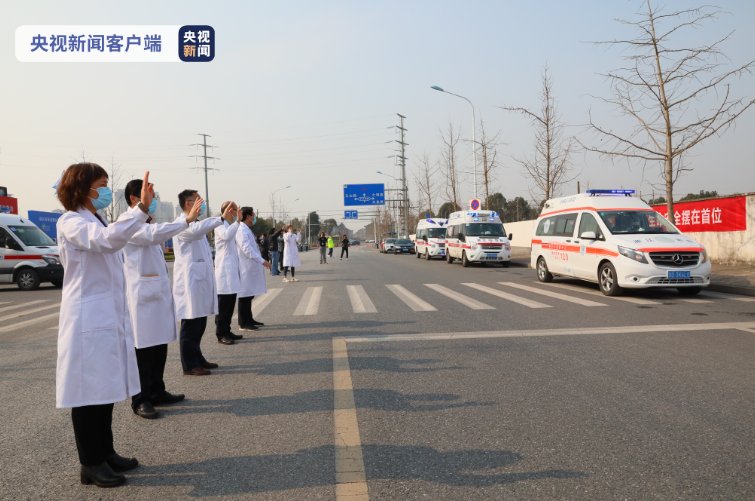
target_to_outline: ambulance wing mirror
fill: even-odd
[[[463,242],[464,240],[465,242],[465,238],[464,234],[459,234],[458,236],[458,240]]]
[[[580,236],[581,239],[590,240],[597,240],[597,236],[595,232],[593,231],[584,231]]]
[[[428,241],[428,237],[427,235],[423,235],[422,237],[422,241],[423,239],[426,243]]]
[[[513,241],[513,233],[509,233],[508,235],[508,239],[509,241]]]

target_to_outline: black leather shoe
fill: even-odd
[[[115,453],[105,459],[107,463],[113,471],[118,473],[123,472],[137,468],[139,464],[138,460],[134,458],[125,458],[116,453]]]
[[[146,419],[154,419],[158,417],[159,413],[154,409],[153,405],[149,401],[145,401],[140,404],[135,408],[133,410],[135,414]]]
[[[251,325],[239,326],[240,330],[245,331],[253,331],[258,330],[258,327],[250,324]]]
[[[265,325],[264,323],[256,321],[253,321],[252,324],[254,326],[261,327]]]
[[[202,367],[206,369],[214,369],[219,367],[220,366],[216,363],[213,363],[208,361],[204,361],[203,363],[202,361]]]
[[[243,335],[238,335],[234,333],[231,333],[227,336],[229,337],[234,340],[234,341],[243,339]]]
[[[194,369],[183,371],[184,376],[185,375],[196,376],[203,376],[210,375],[211,371],[208,370],[203,367],[195,367]]]
[[[160,405],[171,404],[179,402],[185,399],[185,394],[172,394],[167,391],[163,391],[163,392],[155,396],[151,399],[154,405]]]
[[[91,484],[93,483],[99,487],[107,488],[120,486],[126,482],[126,477],[122,475],[115,473],[108,464],[107,461],[94,466],[81,466],[80,479],[82,484]]]
[[[232,345],[234,344],[234,340],[229,337],[225,336],[221,337],[219,337],[218,340],[219,343],[225,345]]]

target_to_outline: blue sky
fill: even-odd
[[[228,198],[269,211],[271,191],[291,185],[279,195],[291,216],[314,210],[334,215],[342,210],[342,184],[392,181],[374,171],[398,175],[392,156],[396,112],[406,116],[410,176],[424,153],[437,162],[441,144],[438,130],[454,123],[465,138],[471,137],[471,112],[465,101],[430,90],[432,84],[471,98],[490,133],[500,133],[499,155],[503,163],[495,175],[494,189],[509,197],[530,195],[531,182],[512,158],[531,155],[534,131],[523,117],[499,110],[502,105],[537,107],[541,69],[548,63],[560,112],[570,135],[579,133],[589,110],[616,129],[629,125],[626,119],[602,107],[592,96],[610,94],[603,73],[620,65],[622,53],[588,43],[628,33],[614,18],[630,18],[642,5],[635,1],[510,2],[506,1],[312,1],[288,2],[20,2],[5,3],[0,21],[1,44],[0,61],[0,182],[19,198],[22,213],[29,209],[50,210],[58,207],[50,187],[64,167],[83,156],[108,168],[113,161],[124,174],[137,176],[149,168],[163,199],[171,200],[186,187],[203,188],[203,177],[193,156],[199,132],[210,133],[219,159],[209,180],[212,206]],[[14,57],[14,31],[26,24],[211,24],[217,33],[217,58],[209,64],[162,63],[100,64],[19,63]],[[679,180],[678,193],[715,189],[722,193],[755,191],[752,159],[755,110],[742,118],[736,128],[696,149],[686,161],[695,169]],[[562,195],[576,191],[576,179],[585,187],[633,187],[647,194],[659,181],[657,168],[608,161],[579,152],[572,157],[574,182],[562,188]],[[755,58],[755,2],[727,1],[716,4],[731,13],[695,35],[694,43],[737,30],[724,48],[734,64]],[[748,76],[733,83],[736,93],[755,95],[755,78]],[[472,156],[467,143],[460,151],[461,169],[472,170]],[[462,175],[464,199],[472,195],[471,175]],[[692,5],[687,2],[667,2],[668,8]]]

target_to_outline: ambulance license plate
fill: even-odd
[[[668,271],[667,274],[667,278],[670,279],[687,279],[691,278],[691,274],[690,271]]]

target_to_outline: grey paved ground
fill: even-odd
[[[691,303],[672,291],[642,291],[629,296],[641,303],[595,296],[596,286],[566,280],[553,289],[535,282],[534,271],[524,268],[468,268],[401,256],[385,256],[365,248],[352,250],[352,260],[318,266],[315,252],[305,253],[298,284],[269,280],[269,287],[283,289],[258,317],[269,326],[234,346],[220,346],[209,328],[202,349],[222,367],[207,378],[181,376],[176,346],[171,346],[166,379],[170,390],[188,394],[185,404],[164,409],[164,417],[152,422],[135,417],[126,403],[116,404],[114,428],[118,452],[137,456],[143,465],[131,475],[127,486],[110,491],[78,485],[77,464],[68,412],[54,409],[55,318],[43,318],[56,310],[61,291],[49,288],[25,294],[12,287],[0,287],[0,390],[5,405],[0,410],[0,499],[140,499],[202,497],[249,499],[331,499],[335,498],[332,337],[571,328],[577,333],[587,327],[736,322],[755,322],[755,303],[740,296],[704,294]],[[369,343],[347,343],[369,490],[371,499],[745,499],[754,497],[755,332],[728,329],[698,331]],[[361,284],[378,312],[354,314],[345,286]],[[549,308],[533,309],[463,285],[471,282],[543,303]],[[314,316],[293,315],[309,287],[323,287],[321,301]],[[437,310],[414,311],[385,285],[400,284]],[[476,311],[425,286],[436,283],[494,308]],[[603,304],[592,308],[498,283],[512,282]]]

